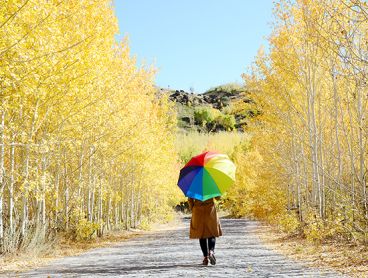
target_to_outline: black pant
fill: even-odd
[[[215,237],[210,237],[212,238],[199,239],[200,244],[203,254],[205,257],[208,256],[209,251],[214,251],[215,247],[216,239]]]

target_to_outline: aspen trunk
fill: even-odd
[[[358,154],[359,160],[359,179],[358,179],[361,186],[362,198],[362,202],[364,210],[365,218],[368,219],[367,195],[366,188],[366,180],[365,171],[366,173],[365,164],[365,158],[366,154],[365,145],[364,139],[363,139],[365,131],[363,130],[364,124],[364,116],[365,116],[363,112],[363,102],[362,98],[363,98],[361,90],[359,87],[359,84],[356,84],[357,88],[357,107],[358,129],[358,140],[359,152],[358,150],[359,156]]]
[[[111,229],[110,224],[111,226],[110,222],[111,206],[112,202],[111,198],[111,194],[109,194],[108,203],[106,215],[106,226],[107,230],[110,230]]]
[[[138,195],[138,199],[137,214],[137,218],[138,226],[141,222],[142,212],[142,197],[141,190],[140,190]]]
[[[315,112],[315,107],[314,100],[315,96],[313,91],[311,98],[311,106],[312,138],[312,154],[313,170],[313,174],[315,181],[315,182],[317,189],[318,202],[319,214],[322,219],[323,217],[323,200],[322,189],[320,181],[319,160],[318,154],[319,150],[318,145],[318,135],[316,123]]]
[[[21,230],[21,234],[23,238],[25,237],[28,223],[28,196],[29,176],[29,169],[30,151],[30,147],[28,143],[25,148],[25,152],[24,171],[24,190],[22,199],[23,203],[22,218]]]
[[[297,206],[298,216],[300,221],[303,221],[302,202],[301,197],[301,177],[300,170],[299,161],[297,157],[297,153],[295,149],[294,154],[295,165],[296,177],[296,183],[297,194]]]
[[[93,186],[91,192],[91,202],[90,206],[91,204],[90,210],[91,208],[91,221],[96,221],[96,216],[94,212],[96,210],[94,209],[95,203],[95,198],[96,182],[96,178],[97,177],[93,176],[93,184],[92,182]]]
[[[132,174],[132,178],[131,193],[131,201],[130,206],[131,204],[130,211],[130,226],[134,228],[135,228],[135,198],[134,200],[135,196],[134,184],[135,180]]]
[[[335,72],[335,68],[333,66],[332,70],[333,72],[332,77],[333,85],[334,105],[334,112],[335,132],[335,136],[337,152],[337,165],[338,163],[337,172],[337,180],[340,192],[341,190],[342,192],[342,173],[343,165],[341,155],[340,137],[339,134],[339,114],[338,110],[339,105],[339,101],[337,89]]]
[[[320,201],[320,212],[322,219],[324,219],[326,215],[325,198],[325,182],[324,163],[324,155],[322,145],[323,147],[323,134],[321,131],[320,136],[320,143],[319,147],[320,153],[320,163],[319,163],[321,168],[320,171],[319,170],[321,176],[320,180]]]
[[[0,141],[0,245],[3,246],[4,236],[4,227],[3,216],[4,218],[3,211],[3,197],[5,181],[4,182],[5,170],[4,166],[5,154],[5,139],[4,141],[5,135],[5,112],[3,109],[1,116],[1,120]]]
[[[308,100],[307,102],[308,110],[307,108],[308,118],[308,124],[309,138],[311,151],[312,167],[313,183],[313,187],[312,191],[314,204],[318,205],[319,213],[320,217],[322,217],[322,209],[323,211],[322,201],[321,186],[320,181],[318,151],[318,134],[316,122],[315,111],[315,100],[316,96],[315,85],[315,70],[311,64],[313,62],[308,62],[307,67],[307,75],[306,79],[307,89],[307,96]]]
[[[41,206],[40,208],[40,203],[39,194],[40,196],[39,189],[39,183],[36,183],[34,190],[35,192],[36,197],[35,204],[35,211],[34,215],[35,221],[37,228],[39,228],[40,222],[40,212]],[[35,163],[36,177],[39,177],[39,160],[38,158],[39,156],[37,152],[37,158],[35,159]]]
[[[57,149],[56,157],[56,161],[55,178],[55,213],[54,218],[55,224],[54,222],[55,227],[59,227],[59,196],[60,178],[60,148]]]
[[[137,193],[137,198],[136,215],[136,220],[139,226],[139,224],[141,219],[142,201],[142,173],[143,171],[140,172],[138,188]]]
[[[307,166],[306,157],[304,149],[304,145],[305,144],[301,143],[301,150],[303,169],[303,178],[305,194],[306,195],[305,199],[305,203],[306,207],[309,207],[309,203],[310,204],[312,199],[310,190],[309,189],[309,182],[308,177]]]
[[[98,217],[97,222],[100,223],[101,223],[100,232],[101,234],[99,235],[102,235],[102,231],[103,209],[103,195],[102,197],[103,191],[102,187],[103,182],[102,177],[99,182],[99,191],[98,208]]]
[[[125,207],[124,205],[125,209],[125,227],[126,229],[130,228],[129,221],[129,210],[131,197],[129,193],[128,184],[126,184],[125,187]]]
[[[10,172],[9,191],[9,226],[10,236],[13,237],[14,235],[15,229],[15,225],[13,217],[14,207],[14,185],[15,157],[15,149],[14,136],[13,138],[10,149]]]
[[[84,157],[83,152],[83,143],[81,146],[81,150],[79,160],[79,166],[78,164],[79,170],[79,176],[78,193],[77,192],[78,203],[80,200],[80,206],[81,210],[83,210],[84,204],[83,205],[83,200],[81,200],[81,193],[83,182],[83,161]]]
[[[354,147],[353,149],[355,135],[354,131],[353,118],[351,109],[350,104],[350,99],[348,91],[346,90],[347,105],[347,109],[349,118],[349,125],[350,135],[349,137],[349,133],[345,127],[344,132],[346,139],[348,147],[349,156],[350,164],[350,178],[351,194],[352,204],[354,208],[356,206],[355,189],[355,178],[357,174],[356,171],[354,163],[355,163],[355,158]],[[354,217],[354,209],[353,211],[353,219]]]
[[[319,130],[321,131],[316,134],[317,138],[317,144],[319,152],[319,157],[317,154],[318,162],[318,169],[320,177],[320,193],[319,191],[320,197],[320,215],[322,219],[325,219],[326,214],[325,203],[325,178],[324,167],[325,169],[324,160],[324,151],[323,147],[324,141],[323,130],[324,130],[322,121],[321,116],[322,107],[321,102],[321,97],[319,97],[318,100],[318,116]]]
[[[69,187],[67,177],[68,173],[67,168],[66,157],[67,159],[66,151],[65,147],[63,153],[64,159],[64,171],[63,175],[64,185],[64,208],[65,226],[65,230],[68,230],[69,228]]]
[[[123,182],[123,178],[121,177],[119,177],[120,189],[120,217],[119,221],[122,223],[123,223],[125,219],[124,216],[125,216],[124,211],[124,199]]]
[[[114,206],[114,223],[116,229],[118,227],[119,213],[119,208],[118,203],[115,199]]]
[[[90,147],[89,159],[89,163],[88,179],[87,206],[87,211],[88,221],[92,222],[92,213],[93,211],[92,206],[93,208],[92,201],[92,190],[91,192],[93,185],[93,158],[94,146]]]
[[[46,162],[47,164],[46,156],[46,152],[44,151],[42,152],[41,171],[41,195],[42,193],[41,202],[41,220],[42,228],[45,236],[46,228],[46,199],[45,201],[46,195]]]

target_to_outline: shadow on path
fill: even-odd
[[[286,258],[265,247],[252,230],[257,226],[257,222],[243,219],[221,219],[224,236],[217,239],[216,250],[217,266],[201,266],[202,256],[199,245],[197,240],[188,240],[189,219],[183,219],[184,227],[152,233],[122,242],[114,246],[110,247],[91,250],[79,256],[68,257],[55,261],[48,266],[19,275],[12,275],[18,277],[119,277],[196,277],[335,277],[342,277],[335,273],[312,268],[308,268],[299,263]]]

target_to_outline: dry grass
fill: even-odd
[[[185,134],[177,134],[176,141],[176,148],[181,160],[186,163],[192,156],[197,155],[203,151],[208,150],[217,151],[231,156],[237,146],[241,143],[249,140],[250,136],[246,134],[237,132],[229,132],[207,133],[192,132]]]
[[[353,277],[368,277],[368,246],[364,246],[345,243],[331,242],[316,244],[309,242],[304,238],[288,235],[279,231],[274,227],[264,224],[262,224],[256,231],[259,237],[266,245],[292,259],[300,261],[310,266],[329,269],[346,274]]]
[[[0,257],[0,273],[17,273],[26,271],[43,266],[56,259],[68,256],[74,256],[85,252],[91,249],[105,247],[113,245],[119,242],[127,240],[132,238],[159,231],[171,229],[175,227],[180,227],[180,220],[177,216],[174,220],[169,223],[163,224],[153,224],[149,231],[134,229],[127,231],[120,231],[110,232],[101,238],[95,238],[89,241],[79,242],[68,240],[61,236],[55,240],[55,244],[48,246],[48,250],[44,250],[43,252],[33,251],[16,253],[9,255]]]

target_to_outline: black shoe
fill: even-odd
[[[207,266],[209,262],[208,257],[207,255],[206,257],[204,257],[202,264],[203,265]]]
[[[209,253],[209,258],[211,265],[215,265],[216,263],[216,259],[214,255],[214,253],[215,252],[211,251]]]

